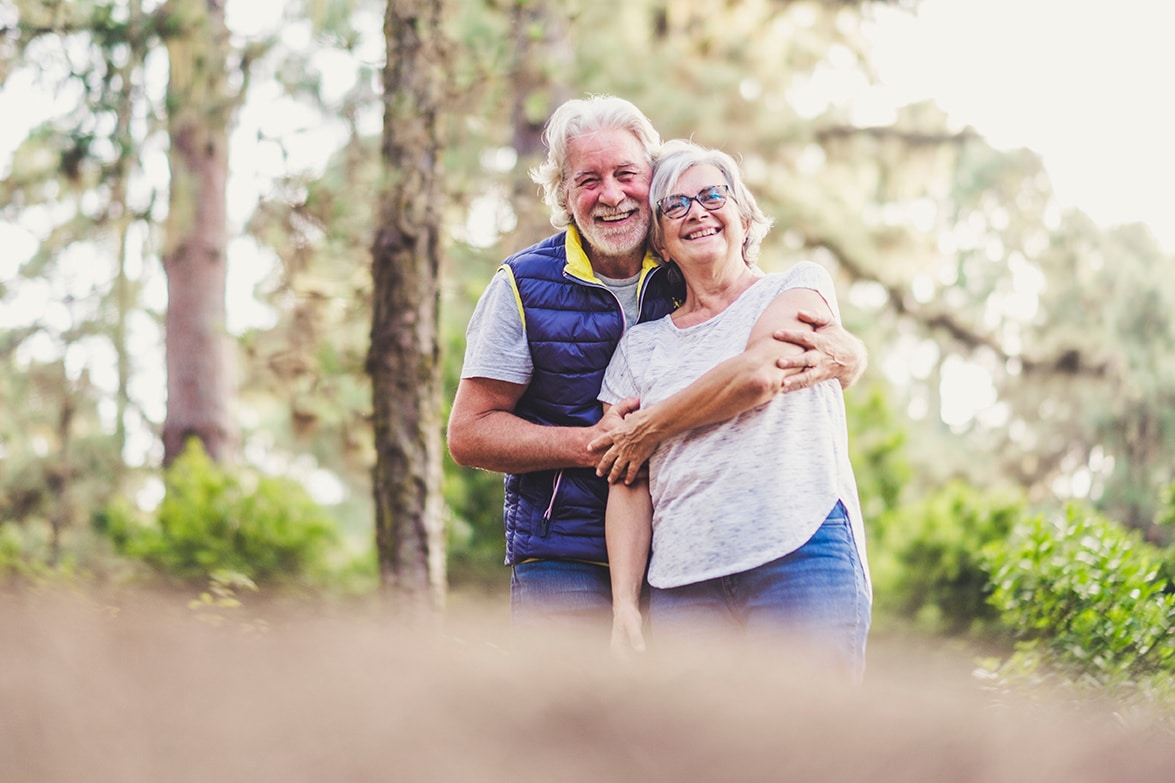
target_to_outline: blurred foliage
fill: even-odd
[[[108,536],[120,552],[143,561],[162,574],[187,582],[204,582],[221,573],[238,574],[258,584],[287,583],[323,583],[328,574],[328,563],[332,548],[338,544],[337,532],[331,520],[301,487],[287,480],[260,476],[251,471],[221,466],[209,459],[195,439],[191,439],[183,454],[165,471],[166,495],[153,520],[143,520],[124,502],[115,502],[94,520],[100,532]]]
[[[956,480],[915,501],[889,510],[877,520],[876,533],[869,541],[877,613],[911,620],[920,631],[941,634],[968,634],[975,638],[991,634],[998,613],[987,603],[990,592],[988,568],[982,554],[987,546],[1002,544],[1026,511],[1024,500],[1015,493],[980,492]]]
[[[871,537],[883,534],[880,521],[886,513],[902,502],[912,478],[912,469],[908,453],[908,431],[889,403],[885,386],[871,379],[872,374],[845,393],[846,413],[849,436],[850,459],[853,466],[864,518]]]
[[[54,561],[51,556],[52,529],[46,524],[27,524],[19,526],[12,524],[0,524],[0,585],[35,583],[45,580],[53,580],[74,574],[74,563],[72,558],[59,559],[56,565],[51,565]]]
[[[1164,707],[1175,717],[1175,590],[1161,567],[1166,554],[1141,539],[1140,535],[1076,502],[1056,516],[1039,514],[1021,521],[1006,544],[990,546],[984,551],[992,574],[991,604],[999,611],[1002,624],[1016,641],[1016,653],[1005,661],[988,663],[989,678],[1005,687],[1029,685],[1069,691],[1075,698],[1119,700],[1130,711]]]

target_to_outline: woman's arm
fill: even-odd
[[[631,485],[617,484],[610,487],[606,509],[605,530],[611,577],[613,609],[613,621],[611,648],[614,655],[622,658],[633,652],[643,652],[646,647],[643,636],[640,597],[643,588],[651,541],[652,506],[648,483],[644,481]]]
[[[607,476],[610,482],[630,483],[636,479],[640,468],[662,440],[696,428],[723,421],[767,402],[782,390],[786,378],[804,371],[802,367],[783,369],[778,365],[789,357],[804,354],[804,348],[775,338],[776,331],[813,331],[811,326],[799,318],[800,310],[832,321],[831,310],[821,295],[812,289],[794,288],[783,291],[766,309],[753,327],[744,352],[719,364],[685,389],[655,404],[629,413],[620,425],[592,441],[588,449],[601,453],[597,466],[598,475]]]

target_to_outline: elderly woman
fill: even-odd
[[[639,597],[647,563],[650,623],[654,634],[711,633],[716,626],[750,638],[782,636],[815,649],[849,678],[860,680],[871,613],[871,598],[857,490],[849,458],[842,387],[834,380],[778,395],[785,371],[766,369],[741,413],[730,420],[662,441],[650,457],[647,483],[611,486],[606,530],[613,582],[614,650],[643,649]],[[684,303],[664,319],[634,326],[622,339],[607,371],[599,399],[607,406],[638,396],[643,407],[666,400],[715,366],[727,361],[759,361],[756,356],[800,350],[772,339],[773,331],[809,328],[796,315],[802,310],[840,319],[831,277],[817,264],[802,262],[786,273],[765,275],[753,264],[769,225],[730,155],[679,140],[666,145],[651,183],[650,200],[656,208],[650,243],[663,259],[678,266],[687,287]],[[639,410],[625,424],[640,429]]]

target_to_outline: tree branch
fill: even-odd
[[[1047,355],[1035,356],[1008,353],[993,335],[977,329],[956,316],[954,312],[920,305],[912,301],[903,288],[884,280],[866,268],[865,264],[833,238],[808,235],[805,244],[811,248],[822,248],[832,253],[855,280],[872,282],[881,286],[885,293],[890,307],[900,316],[906,316],[922,324],[929,331],[945,332],[956,342],[971,350],[988,349],[1002,360],[1019,362],[1023,374],[1061,375],[1093,377],[1105,377],[1109,372],[1109,364],[1104,360],[1094,360],[1082,353],[1081,348],[1070,346],[1062,347]]]

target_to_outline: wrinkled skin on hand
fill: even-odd
[[[609,431],[592,441],[588,446],[591,452],[599,455],[597,463],[597,475],[607,478],[610,483],[621,481],[630,485],[647,471],[646,464],[657,444],[657,440],[646,436],[645,420],[639,410],[639,401],[631,397],[612,407],[606,418],[622,407],[628,411]]]
[[[864,347],[858,339],[832,320],[802,309],[797,315],[798,319],[812,326],[814,331],[781,330],[774,333],[775,339],[795,344],[805,349],[802,354],[780,358],[776,365],[781,369],[799,369],[803,371],[784,379],[783,391],[793,391],[810,387],[827,380],[837,379],[845,389],[859,377],[864,368]]]

